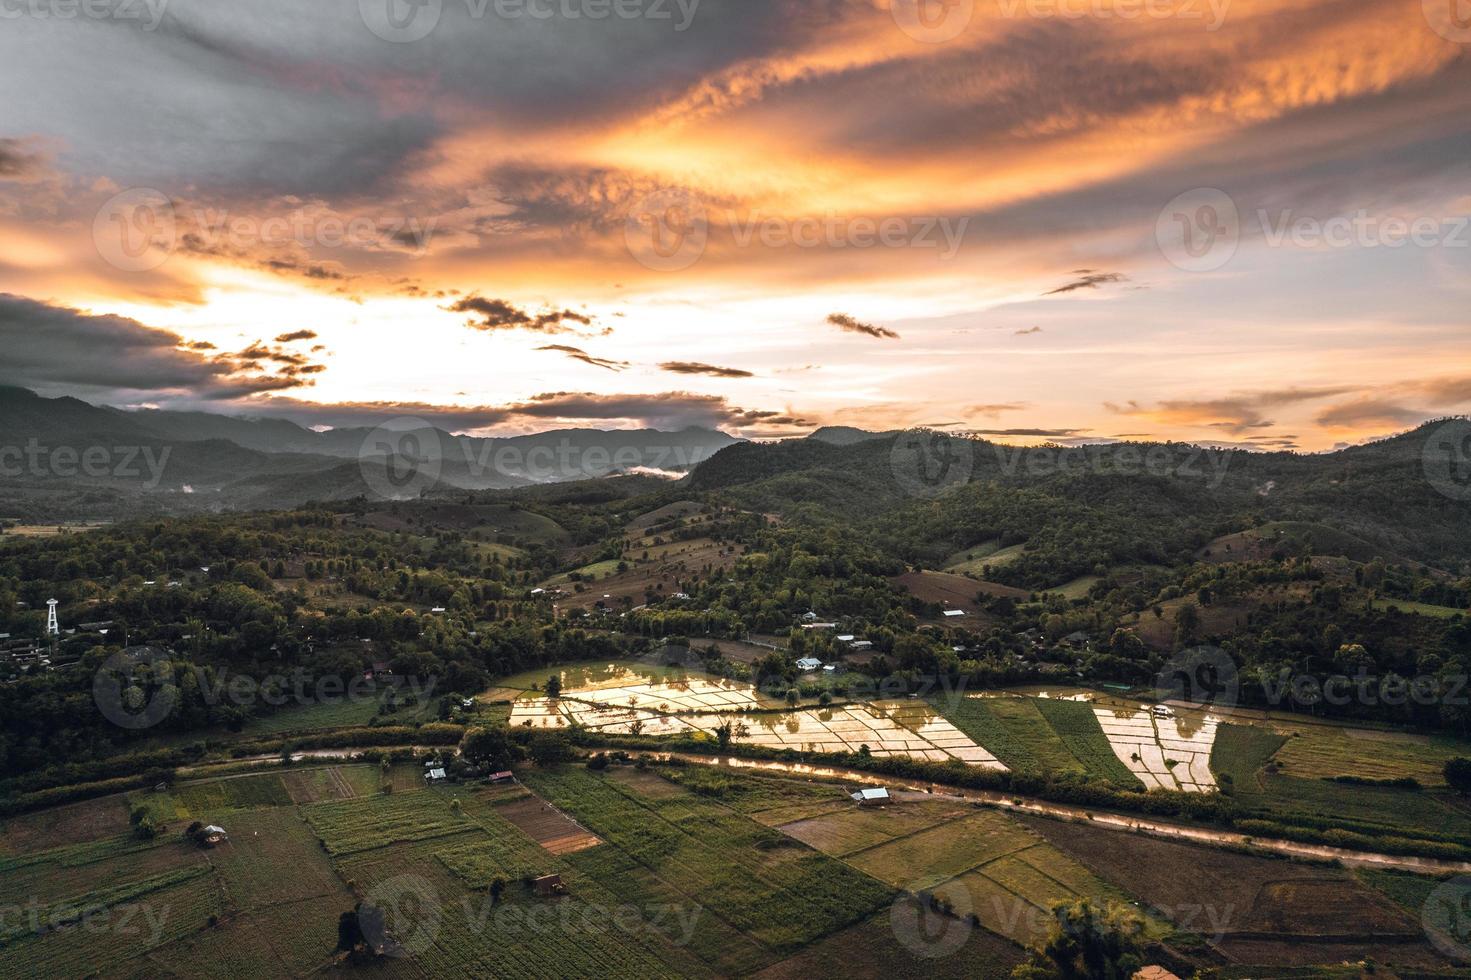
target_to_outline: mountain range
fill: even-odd
[[[492,439],[459,435],[428,425],[400,429],[349,427],[317,431],[284,419],[235,417],[195,411],[129,410],[94,405],[72,397],[46,398],[24,388],[0,387],[0,516],[54,520],[84,516],[109,516],[130,508],[167,511],[276,508],[313,500],[339,500],[362,496],[413,498],[428,489],[504,489],[638,472],[677,477],[738,439],[718,430],[693,427],[674,432],[639,430],[560,429],[522,436]]]

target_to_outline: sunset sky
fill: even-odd
[[[112,404],[183,407],[335,425],[413,414],[461,432],[512,433],[562,426],[716,426],[753,439],[804,434],[819,425],[942,425],[1015,441],[1157,438],[1321,451],[1471,409],[1471,9],[1440,0],[977,0],[673,0],[99,0],[104,16],[62,17],[67,0],[0,0],[0,57],[9,80],[0,120],[0,382]]]

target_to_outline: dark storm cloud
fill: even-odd
[[[275,343],[288,343],[300,341],[316,339],[318,335],[314,331],[307,329],[302,329],[278,335],[275,339]]]
[[[1092,430],[1085,428],[1011,428],[1009,429],[985,429],[971,430],[974,434],[988,436],[1017,437],[1055,438],[1067,438],[1080,436]]]
[[[553,334],[578,332],[577,327],[590,327],[594,321],[590,316],[568,309],[543,311],[533,314],[504,300],[471,295],[444,307],[448,311],[472,315],[465,325],[476,330],[488,332],[522,329],[530,331]],[[611,332],[605,328],[604,333]]]
[[[549,392],[504,405],[448,406],[406,401],[317,404],[281,396],[252,406],[252,412],[291,419],[303,425],[368,426],[404,416],[416,417],[452,432],[467,432],[519,424],[542,428],[550,422],[588,427],[607,427],[610,423],[676,431],[690,426],[743,428],[761,426],[790,434],[791,429],[811,427],[811,422],[790,412],[742,408],[730,404],[725,398],[677,391],[651,394],[601,394],[582,392]]]
[[[749,378],[754,376],[752,372],[738,369],[717,366],[699,362],[673,361],[659,364],[660,369],[666,372],[689,375],[704,375],[723,378]]]
[[[566,354],[570,358],[597,367],[612,371],[621,371],[630,367],[629,362],[613,360],[596,357],[579,348],[566,345],[554,344],[535,348],[539,351],[554,351]]]
[[[1107,273],[1098,272],[1088,269],[1078,269],[1073,274],[1076,278],[1054,289],[1047,291],[1044,295],[1057,295],[1084,289],[1096,289],[1105,284],[1111,284],[1127,281],[1127,276],[1117,272]]]
[[[0,294],[0,346],[6,353],[0,361],[0,382],[50,391],[183,392],[205,400],[231,399],[256,393],[303,386],[300,374],[316,373],[305,361],[280,361],[278,355],[256,343],[238,355],[204,355],[202,349],[167,331],[150,328],[127,317],[89,314],[77,309],[55,306],[10,294]],[[240,377],[248,364],[261,360],[283,363],[290,371]]]
[[[843,313],[832,313],[827,318],[827,323],[838,327],[845,332],[856,333],[880,339],[900,339],[899,334],[891,330],[860,321],[850,315]]]
[[[0,181],[28,181],[41,175],[45,170],[44,156],[30,149],[24,140],[13,138],[0,138]]]

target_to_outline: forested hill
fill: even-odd
[[[839,520],[873,537],[874,543],[912,562],[936,562],[979,541],[1027,542],[1026,553],[995,573],[998,580],[1029,588],[1057,582],[1062,574],[1084,575],[1097,565],[1179,563],[1219,536],[1279,522],[1303,526],[1311,550],[1360,558],[1369,553],[1455,570],[1471,559],[1471,502],[1442,493],[1426,475],[1426,443],[1434,424],[1378,443],[1321,455],[1210,450],[1179,444],[1116,444],[1105,446],[1015,448],[979,440],[950,442],[964,455],[970,478],[961,480],[954,471],[935,489],[904,472],[912,462],[890,435],[838,445],[816,440],[730,446],[703,464],[689,477],[685,489],[711,492],[741,507],[803,521]]]

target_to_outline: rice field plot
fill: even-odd
[[[523,798],[497,806],[498,816],[512,824],[552,854],[562,855],[597,846],[603,842],[534,794]]]
[[[777,829],[824,853],[840,857],[921,831],[973,811],[965,804],[942,801],[899,802],[883,807],[860,807],[850,801],[847,806],[837,811],[780,825]]]
[[[203,929],[149,952],[138,961],[129,963],[114,973],[106,975],[109,980],[253,980],[258,977],[301,976],[311,969],[294,970],[279,958],[264,934],[261,924],[255,917],[238,916],[220,921],[216,926]],[[332,939],[327,945],[328,950],[336,945],[335,923]],[[315,966],[323,965],[330,957],[321,956]]]
[[[650,924],[668,941],[678,944],[719,977],[743,975],[770,963],[775,956],[769,951],[617,848],[604,847],[569,855],[566,862],[579,873],[597,881],[605,888],[617,894],[620,903],[647,910],[660,909],[664,914],[650,917]]]
[[[198,874],[191,878],[158,890],[109,912],[107,929],[64,929],[6,944],[0,957],[0,980],[30,980],[37,977],[85,977],[107,972],[140,958],[153,949],[207,927],[209,917],[223,913],[223,900],[218,886],[208,874]]]
[[[1396,870],[1359,869],[1354,872],[1359,879],[1386,896],[1412,915],[1419,916],[1431,894],[1442,883],[1442,879]]]
[[[566,769],[533,775],[533,788],[559,806],[568,809],[580,822],[709,910],[771,949],[790,949],[869,916],[892,895],[885,886],[718,803],[692,794],[655,801],[641,800],[616,783],[581,770]]]
[[[55,849],[0,861],[0,906],[25,907],[33,901],[43,904],[56,903],[89,893],[102,884],[126,884],[183,869],[204,867],[204,857],[199,850],[172,837],[145,843],[136,841],[130,834],[120,837],[72,847]]]
[[[621,784],[638,796],[645,799],[661,799],[691,792],[681,785],[677,775],[672,773],[670,778],[665,778],[657,772],[624,767],[615,767],[608,771],[609,778]]]
[[[209,855],[232,905],[239,910],[256,911],[267,907],[313,899],[331,899],[334,906],[350,907],[351,896],[331,865],[311,829],[293,808],[243,812],[230,820],[230,840],[210,851]]]
[[[120,882],[110,877],[94,878],[85,892],[69,894],[64,898],[47,901],[32,895],[21,914],[12,914],[0,923],[0,946],[38,936],[55,929],[76,926],[85,914],[89,917],[98,910],[137,905],[149,895],[172,886],[209,873],[210,867],[201,862],[190,865],[182,865],[146,877]]]
[[[1372,957],[1381,962],[1423,964],[1427,950],[1418,922],[1341,869],[1307,865],[1137,835],[1108,832],[1080,824],[1026,817],[1020,820],[1099,877],[1174,920],[1180,928],[1203,935],[1243,962],[1291,965]],[[1328,960],[1314,939],[1333,938]]]
[[[915,890],[931,887],[986,863],[1036,844],[1036,837],[1000,812],[981,810],[963,818],[952,820],[920,832],[847,855],[845,861],[875,878],[900,888]]]
[[[1119,706],[1093,706],[1094,714],[1114,753],[1133,775],[1148,788],[1200,792],[1215,791],[1216,784],[1209,766],[1218,723],[1215,719],[1194,713],[1155,718],[1150,711]]]
[[[282,774],[280,778],[294,804],[303,804],[350,798],[379,791],[380,771],[372,766],[360,765],[356,766],[335,766],[304,770],[296,770]]]
[[[690,791],[719,800],[723,804],[749,816],[756,816],[776,810],[814,806],[851,805],[847,789],[840,784],[732,772],[709,766],[693,765],[660,769],[658,773],[623,770],[646,779],[628,782],[640,795],[655,799],[672,794],[648,788],[650,779],[675,787],[678,792]]]
[[[1285,737],[1262,727],[1230,724],[1220,724],[1217,729],[1217,735],[1210,759],[1211,768],[1218,776],[1227,777],[1236,794],[1246,796],[1262,792],[1261,771],[1274,754],[1282,747]]]
[[[397,842],[416,841],[462,832],[469,826],[464,816],[454,814],[443,799],[432,793],[413,793],[404,795],[382,795],[315,804],[302,808],[302,813],[330,854],[339,855],[381,847]]]
[[[0,829],[0,853],[24,854],[117,835],[129,831],[127,800],[121,795],[114,795],[22,815],[7,820]]]
[[[1020,948],[985,929],[970,929],[964,942],[951,951],[939,946],[930,948],[945,955],[921,957],[897,938],[894,918],[887,911],[869,920],[827,937],[793,956],[752,975],[753,980],[810,980],[815,977],[881,978],[888,980],[1005,980],[1025,956]]]
[[[1037,699],[1035,703],[1042,716],[1058,735],[1073,757],[1092,775],[1122,786],[1134,786],[1140,782],[1119,759],[1111,747],[1095,715],[1092,705],[1086,702],[1055,699]]]
[[[426,789],[425,766],[416,762],[396,762],[391,765],[386,780],[379,779],[383,784],[392,786],[391,792],[395,794],[405,793]]]
[[[234,810],[261,807],[290,806],[294,802],[279,773],[272,772],[257,775],[237,776],[178,784],[171,791],[181,812],[178,816],[209,821],[221,813]]]
[[[1010,769],[1037,772],[1085,772],[1084,768],[1041,714],[1033,698],[1007,697],[993,698],[964,697],[935,703],[958,729],[991,752]]]
[[[515,882],[494,905],[481,887],[493,868],[518,866],[517,853],[541,852],[547,871],[562,871],[565,867],[503,821],[496,836],[477,826],[458,837],[391,846],[344,856],[338,861],[340,873],[355,880],[363,894],[378,896],[393,907],[384,920],[391,935],[403,944],[413,967],[427,976],[509,976],[543,978],[597,978],[609,976],[676,977],[686,974],[683,955],[638,921],[618,928],[601,908],[614,906],[618,900],[589,879],[564,875],[570,894],[560,898],[538,898]],[[472,876],[472,885],[450,868],[449,863]],[[457,863],[455,856],[463,852],[466,860]]]
[[[1303,725],[1291,732],[1274,758],[1284,772],[1304,778],[1351,776],[1374,779],[1414,778],[1426,787],[1444,787],[1443,766],[1452,757],[1471,757],[1471,743],[1457,739],[1378,730]]]

